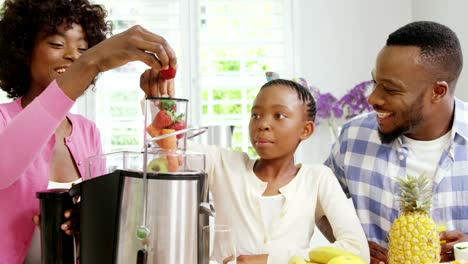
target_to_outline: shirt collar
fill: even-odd
[[[455,104],[454,119],[452,127],[452,140],[457,140],[456,136],[459,135],[466,142],[468,142],[468,109],[467,104],[457,98],[455,98]]]

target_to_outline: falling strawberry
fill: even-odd
[[[176,75],[176,69],[171,66],[168,67],[170,68],[163,70],[161,70],[160,73],[162,77],[166,80],[173,79]]]
[[[156,128],[163,129],[168,127],[172,125],[173,123],[173,117],[171,114],[171,112],[167,112],[166,110],[160,110],[156,115],[152,123],[152,125]]]

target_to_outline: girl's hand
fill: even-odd
[[[267,263],[268,255],[266,254],[262,254],[264,255],[241,255],[238,257],[237,258],[237,264],[265,264]]]
[[[174,86],[174,79],[167,80],[163,78],[157,69],[151,68],[145,71],[140,77],[140,88],[144,91],[146,96],[151,97],[174,97],[175,93]]]

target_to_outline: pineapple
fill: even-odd
[[[436,226],[429,213],[431,207],[432,191],[431,185],[427,177],[423,175],[417,176],[412,176],[408,175],[407,178],[397,178],[401,188],[399,196],[400,208],[400,215],[393,223],[389,234],[388,261],[389,264],[404,264],[408,263],[415,264],[419,263],[426,264],[430,264],[439,263],[440,257],[440,246],[439,235]]]

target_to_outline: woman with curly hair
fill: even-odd
[[[100,136],[95,124],[81,116],[68,113],[75,101],[92,84],[99,73],[121,66],[131,61],[142,61],[151,68],[142,74],[141,83],[156,79],[156,83],[147,94],[172,93],[172,82],[163,81],[159,76],[159,70],[177,66],[175,54],[167,42],[163,38],[137,26],[107,39],[111,29],[105,20],[106,13],[102,6],[91,4],[86,0],[6,0],[0,12],[0,86],[14,101],[0,105],[0,235],[0,263],[22,263],[31,244],[35,226],[32,220],[33,216],[39,212],[38,203],[34,193],[52,186],[68,185],[80,179],[85,173],[84,162],[87,157],[101,153]],[[69,230],[70,226],[66,224],[63,228]]]

